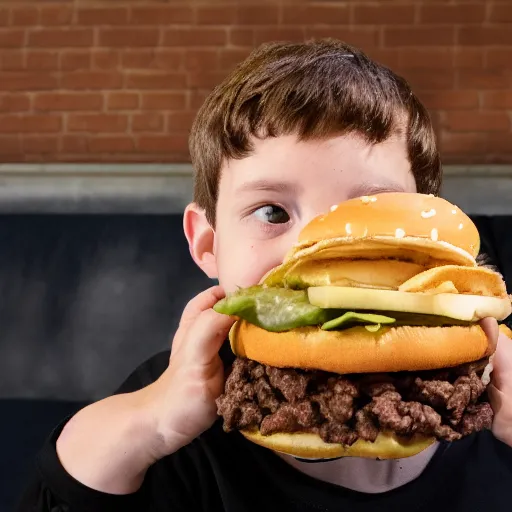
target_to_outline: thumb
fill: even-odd
[[[201,313],[190,327],[183,340],[185,356],[196,363],[209,364],[217,355],[223,343],[228,336],[230,328],[236,320],[236,318],[218,313],[211,309],[207,309]]]

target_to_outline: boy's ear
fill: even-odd
[[[200,267],[207,276],[212,279],[217,277],[217,267],[214,248],[215,248],[215,234],[214,230],[208,221],[204,210],[195,203],[191,203],[185,209],[183,222],[184,232],[187,239],[191,255],[196,264]]]

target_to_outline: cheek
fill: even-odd
[[[244,246],[241,244],[234,244],[233,248],[227,253],[218,252],[218,260],[219,282],[226,292],[230,292],[234,291],[239,287],[245,288],[259,283],[262,277],[272,268],[281,263],[282,257],[276,257],[275,251],[271,248],[260,244],[249,244]]]

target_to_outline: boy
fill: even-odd
[[[226,292],[256,284],[267,271],[281,262],[303,226],[316,215],[348,198],[388,191],[439,193],[441,166],[428,113],[402,80],[355,49],[333,40],[313,43],[268,45],[256,51],[211,94],[198,114],[192,131],[190,149],[196,173],[195,200],[185,211],[184,228],[193,259],[210,278],[219,278],[220,285],[204,292],[188,303],[173,342],[172,354],[162,353],[140,367],[123,385],[118,394],[85,408],[54,432],[38,458],[39,477],[25,495],[22,510],[47,511],[244,511],[419,510],[456,511],[509,510],[512,479],[512,450],[488,432],[448,445],[438,444],[416,456],[399,461],[348,459],[312,464],[276,454],[245,441],[239,434],[224,434],[216,415],[215,399],[222,392],[225,374],[219,353],[233,320],[210,309]],[[503,339],[496,360],[495,403],[500,403],[493,434],[510,443],[511,355]],[[497,326],[490,321],[486,326],[489,337],[497,338]]]

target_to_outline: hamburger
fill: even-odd
[[[417,454],[437,440],[453,441],[492,426],[493,413],[486,394],[495,347],[479,324],[486,316],[501,321],[511,314],[511,301],[502,278],[494,269],[477,264],[480,247],[479,233],[470,218],[446,200],[426,194],[388,193],[352,199],[335,206],[306,225],[282,264],[270,271],[257,286],[238,290],[215,304],[215,311],[238,317],[230,332],[230,346],[236,357],[217,406],[226,431],[238,431],[251,441],[272,450],[305,459],[329,459],[347,456],[379,458],[402,458]]]

